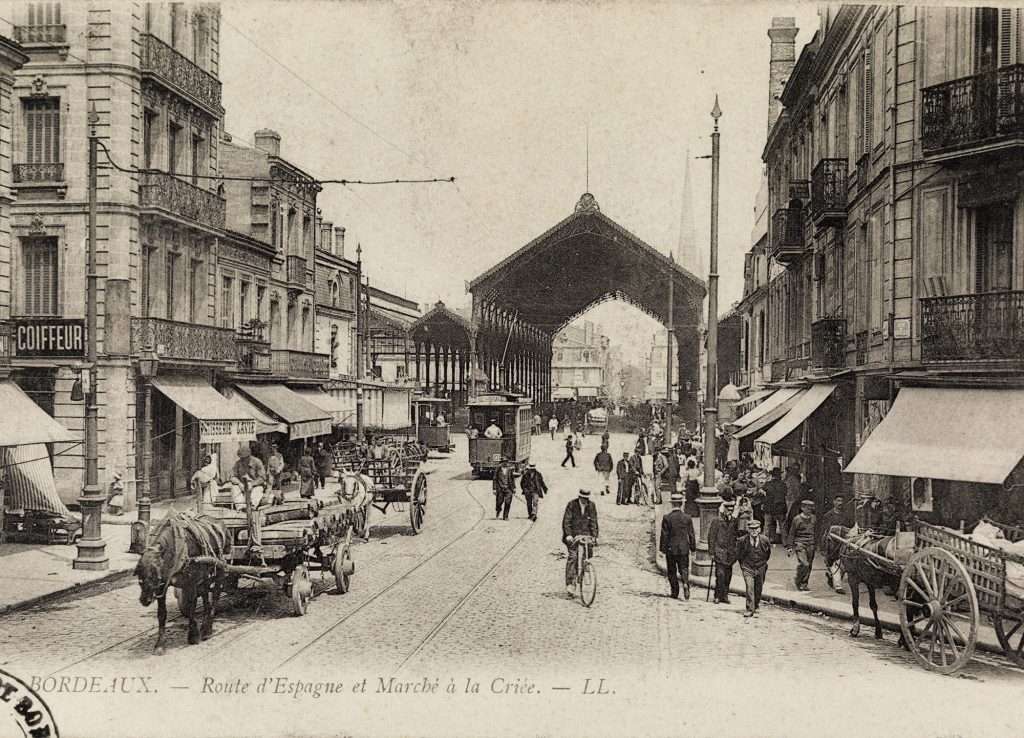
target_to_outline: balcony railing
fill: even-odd
[[[924,149],[930,152],[985,143],[1002,137],[1024,134],[1024,64],[1017,64],[928,87],[923,89],[922,140]]]
[[[791,261],[799,257],[804,252],[803,223],[803,208],[790,207],[777,210],[772,219],[772,231],[771,240],[773,257],[781,262]]]
[[[48,183],[64,181],[64,164],[59,162],[51,163],[22,163],[13,165],[13,182],[18,183]]]
[[[157,208],[175,216],[182,217],[208,227],[223,228],[226,222],[226,205],[224,199],[215,193],[201,188],[173,175],[162,173],[143,173],[140,186],[140,202],[143,207]]]
[[[812,172],[810,208],[812,217],[816,223],[840,222],[846,219],[847,195],[847,160],[843,158],[821,159]]]
[[[258,320],[252,320],[240,327],[236,336],[237,359],[240,371],[269,373],[272,367],[270,341],[265,338],[265,330],[266,324]]]
[[[233,363],[237,360],[234,329],[230,329],[154,318],[133,318],[131,322],[131,351],[136,354],[146,351],[154,351],[160,359],[225,363]]]
[[[811,328],[811,364],[817,368],[832,368],[845,366],[846,328],[846,320],[839,318],[824,318],[812,323]]]
[[[788,199],[798,199],[806,203],[810,196],[810,186],[811,184],[809,180],[790,180],[788,188]]]
[[[856,365],[860,366],[868,363],[869,343],[869,331],[861,331],[855,334]]]
[[[307,270],[307,262],[305,258],[300,256],[289,256],[287,259],[287,280],[290,285],[296,288],[305,289],[312,287],[310,276]]]
[[[21,44],[66,44],[66,26],[62,24],[44,24],[42,25],[32,25],[16,26],[14,30],[15,40]]]
[[[272,370],[274,374],[296,378],[328,379],[330,371],[330,355],[288,350],[272,350]]]
[[[141,65],[143,74],[151,74],[167,87],[178,93],[186,95],[219,118],[221,114],[221,82],[215,77],[159,39],[149,34],[142,34]]]
[[[922,360],[928,362],[971,361],[1024,361],[1024,291],[1004,291],[967,295],[962,295],[921,299],[922,327]]]

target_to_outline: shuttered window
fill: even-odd
[[[223,277],[221,291],[221,326],[227,328],[234,327],[233,281],[232,277]]]
[[[872,61],[872,50],[869,44],[865,52],[862,70],[862,86],[863,92],[862,99],[863,111],[862,118],[863,130],[861,142],[863,147],[860,153],[870,152],[872,145],[872,137],[874,118],[874,77]]]
[[[26,153],[27,163],[61,163],[60,148],[60,102],[58,98],[44,98],[24,100],[24,116],[26,132]]]
[[[174,320],[176,312],[177,286],[177,278],[179,255],[172,253],[167,253],[165,264],[166,315],[167,320]]]
[[[22,255],[24,279],[24,290],[23,311],[24,315],[55,315],[59,314],[58,305],[58,247],[56,238],[42,237],[22,239]]]

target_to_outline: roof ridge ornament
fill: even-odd
[[[582,195],[575,208],[575,213],[590,213],[599,212],[600,209],[596,200],[592,194],[587,192]]]

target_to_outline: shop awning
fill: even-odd
[[[289,438],[299,439],[331,434],[332,420],[329,414],[292,390],[281,384],[256,385],[252,384],[240,384],[236,387],[259,405],[288,424]]]
[[[836,384],[825,383],[821,384],[814,384],[801,394],[796,402],[786,414],[767,431],[756,439],[755,443],[763,443],[773,446],[795,430],[830,397],[836,388]]]
[[[780,403],[776,404],[767,412],[762,414],[751,422],[732,434],[733,438],[739,439],[754,437],[781,419],[797,405],[807,390],[794,390],[794,394],[786,396]],[[754,410],[759,410],[776,397],[774,396]]]
[[[175,404],[198,421],[200,428],[200,444],[213,444],[232,441],[247,441],[255,439],[256,427],[255,419],[235,406],[224,396],[218,392],[202,377],[194,375],[172,374],[153,378],[152,385]]]
[[[782,388],[772,392],[772,394],[759,405],[728,425],[730,425],[736,428],[745,428],[776,409],[783,403],[791,398],[799,392],[799,388]]]
[[[38,443],[0,449],[0,463],[6,476],[6,498],[4,503],[7,508],[16,509],[49,511],[60,515],[71,516],[70,512],[61,499],[56,489],[50,459],[45,445]]]
[[[583,398],[594,398],[598,397],[599,393],[598,388],[594,387],[579,387],[578,390],[578,397]]]
[[[573,399],[575,396],[575,391],[570,387],[559,387],[553,389],[551,393],[552,400],[560,400]]]
[[[341,400],[318,389],[307,389],[297,388],[293,391],[307,400],[314,405],[330,415],[334,426],[352,422],[351,416],[351,409],[347,406]]]
[[[227,398],[236,409],[249,415],[255,420],[255,431],[257,435],[273,433],[287,433],[287,426],[259,408],[239,392],[235,391],[231,396]]]
[[[777,390],[768,389],[756,391],[750,394],[736,402],[736,406],[739,407],[753,404],[770,396]]]
[[[906,387],[901,389],[891,409],[862,445],[844,472],[909,477],[919,477],[993,484],[1002,484],[1024,455],[1024,389],[938,388]]]
[[[3,409],[2,418],[0,422],[0,447],[9,447],[37,443],[72,442],[76,440],[65,428],[42,409],[12,381],[0,381],[0,405]]]

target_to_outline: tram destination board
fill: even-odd
[[[86,349],[86,330],[84,320],[80,319],[46,319],[14,320],[12,341],[15,356],[22,358],[65,358],[84,357]]]

